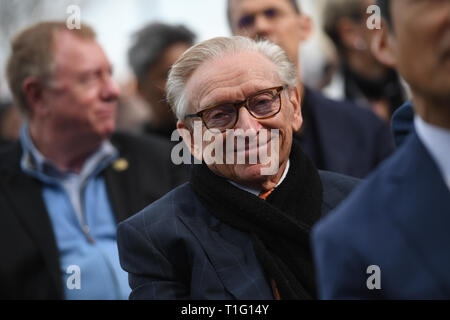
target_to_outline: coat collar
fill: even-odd
[[[414,119],[415,128],[416,132],[420,139],[420,140],[428,151],[440,170],[446,184],[450,189],[450,130],[427,123],[418,115]]]
[[[35,179],[24,174],[20,167],[20,159],[23,152],[19,143],[16,143],[8,148],[7,158],[0,170],[0,174],[5,178],[0,180],[0,185],[10,202],[11,207],[16,215],[39,249],[42,255],[50,273],[59,296],[63,297],[62,286],[62,281],[60,276],[59,255],[50,220],[41,193],[41,184]]]
[[[182,222],[194,235],[208,257],[225,289],[236,299],[240,300],[251,299],[260,300],[269,299],[273,299],[271,288],[265,279],[263,271],[256,258],[251,240],[247,235],[221,222],[207,211],[197,198],[189,184],[185,186],[188,193],[187,197],[192,201],[196,202],[196,207],[192,206],[192,202],[189,205],[190,209],[177,212],[177,216]],[[249,279],[261,279],[261,281],[249,281]]]

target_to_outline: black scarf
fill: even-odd
[[[249,234],[252,239],[256,255],[263,268],[268,280],[275,280],[281,299],[311,299],[316,297],[315,279],[312,255],[310,249],[310,232],[312,225],[321,217],[322,193],[322,186],[320,177],[317,170],[312,162],[304,153],[294,140],[290,156],[290,168],[285,179],[270,195],[265,201],[232,185],[223,178],[211,172],[205,164],[194,166],[191,177],[191,184],[195,193],[208,210],[216,217],[223,222]]]

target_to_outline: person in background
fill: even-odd
[[[340,69],[336,72],[330,85],[324,89],[325,94],[335,99],[346,99],[354,102],[371,110],[386,122],[390,121],[392,115],[406,100],[406,95],[396,71],[378,61],[371,51],[371,40],[375,32],[366,25],[370,15],[366,13],[368,7],[375,4],[375,0],[337,0],[328,2],[324,8],[324,30],[334,43],[339,54],[340,60]]]
[[[253,39],[267,39],[277,44],[284,49],[295,65],[298,77],[297,88],[301,96],[304,123],[301,129],[295,135],[295,139],[299,141],[303,149],[319,169],[327,170],[362,178],[368,174],[393,151],[394,147],[392,136],[387,125],[371,112],[347,102],[339,102],[328,99],[303,85],[299,70],[299,46],[308,39],[312,31],[312,23],[310,18],[302,12],[300,7],[295,0],[228,0],[228,20],[233,34],[247,36]]]
[[[421,1],[397,0],[379,0],[377,3],[383,15],[383,27],[373,38],[374,54],[385,64],[395,67],[411,88],[414,113],[413,129],[409,134],[394,155],[388,159],[337,209],[316,225],[313,231],[313,249],[318,272],[317,276],[320,297],[326,299],[450,299],[450,235],[448,231],[450,224],[450,32],[450,1],[425,0]],[[408,110],[409,106],[405,105],[405,114],[411,114]]]
[[[94,30],[83,23],[80,29],[69,30],[64,22],[41,22],[25,29],[14,38],[7,68],[7,76],[15,103],[24,115],[25,121],[21,129],[20,141],[3,148],[0,153],[0,299],[127,299],[130,290],[126,273],[120,268],[116,240],[116,224],[137,212],[185,180],[185,173],[173,165],[170,156],[171,146],[165,141],[152,137],[140,138],[123,134],[115,134],[115,118],[119,89],[112,77],[112,67],[103,50],[97,42]]]
[[[137,82],[137,92],[147,105],[150,110],[149,122],[144,125],[144,133],[157,134],[169,140],[170,142],[171,134],[176,128],[176,120],[165,99],[165,87],[168,74],[171,67],[184,51],[194,44],[195,40],[195,34],[184,26],[180,25],[170,25],[156,22],[148,25],[136,32],[133,39],[133,43],[128,53],[129,62],[135,75]]]
[[[257,42],[245,37],[220,37],[204,41],[187,50],[170,71],[167,86],[168,100],[177,116],[180,133],[195,158],[204,161],[193,166],[190,182],[174,190],[133,217],[121,223],[118,228],[119,253],[122,267],[128,272],[132,291],[130,299],[312,299],[316,297],[312,259],[310,252],[309,233],[311,226],[351,192],[359,180],[334,173],[318,171],[293,137],[293,133],[302,125],[295,67],[280,47],[267,41]],[[225,162],[221,155],[209,160],[206,152],[214,143],[217,148],[224,150],[231,144],[235,147],[222,154],[224,158],[234,160]],[[248,161],[251,153],[268,154],[270,149],[269,164],[260,158],[255,162]],[[214,142],[192,138],[198,129],[202,135],[213,134]],[[236,139],[246,139],[241,148],[235,144]],[[259,141],[255,146],[250,141],[257,137]],[[235,161],[241,154],[245,162]],[[251,134],[242,136],[242,130]]]
[[[6,143],[17,141],[19,137],[20,128],[22,121],[22,117],[20,112],[17,107],[16,107],[10,102],[0,102],[0,146]]]

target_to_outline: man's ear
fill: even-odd
[[[202,145],[196,145],[195,136],[194,138],[195,133],[191,128],[191,127],[184,122],[179,120],[177,123],[177,129],[184,142],[187,146],[194,157],[200,160],[202,160]],[[202,143],[202,139],[196,143]],[[202,131],[199,133],[202,134]]]
[[[293,89],[289,88],[289,94],[288,92],[289,98],[289,100],[291,104],[293,109],[291,110],[293,111],[292,118],[292,128],[294,132],[295,132],[299,131],[302,125],[303,121],[302,115],[301,112],[301,99],[297,88],[293,88]]]
[[[311,17],[305,14],[299,14],[298,19],[298,25],[301,32],[300,31],[301,37],[300,41],[301,40],[302,42],[308,40],[313,35],[314,29]]]
[[[374,30],[375,34],[373,36],[371,43],[371,49],[372,53],[377,60],[383,64],[391,68],[396,68],[396,59],[395,50],[394,35],[389,31],[389,27],[387,26],[385,21],[383,21],[380,29]]]
[[[43,100],[43,87],[38,78],[34,77],[27,77],[22,83],[22,88],[27,103],[30,109],[30,114],[45,113],[47,110],[46,105]]]

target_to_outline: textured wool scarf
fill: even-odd
[[[268,281],[274,280],[280,295],[281,299],[312,299],[316,297],[315,279],[312,255],[310,249],[310,232],[312,225],[321,217],[322,193],[322,186],[320,177],[316,168],[310,159],[306,156],[297,143],[293,142],[290,157],[290,167],[287,175],[283,182],[275,189],[265,201],[232,185],[223,178],[213,173],[205,164],[194,166],[191,177],[191,183],[195,193],[208,210],[221,221],[237,229],[247,233],[251,236],[256,256],[263,268]]]

